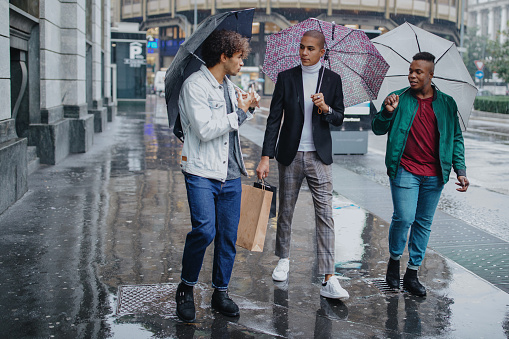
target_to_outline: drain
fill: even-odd
[[[387,283],[384,278],[375,278],[371,279],[364,279],[368,284],[372,284],[373,285],[383,294],[388,295],[392,295],[397,294],[401,292],[404,292],[404,289],[396,289],[389,287]],[[400,282],[400,286],[403,286],[403,279],[401,279]]]
[[[156,284],[134,285],[127,285],[119,286],[118,291],[118,301],[116,313],[117,315],[140,314],[140,313],[149,314],[157,313],[164,309],[165,310],[169,310],[173,307],[175,303],[173,298],[177,288],[177,284],[173,283],[166,284]]]

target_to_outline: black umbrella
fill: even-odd
[[[188,76],[195,72],[204,64],[201,58],[201,46],[205,39],[215,30],[220,30],[224,29],[236,32],[247,38],[251,38],[252,32],[252,24],[254,13],[254,9],[249,9],[245,10],[227,12],[208,17],[197,29],[180,47],[165,76],[165,97],[167,105],[167,110],[170,128],[173,128],[174,133],[179,139],[183,140],[183,134],[181,130],[180,119],[178,113],[178,100],[180,91],[183,83]]]

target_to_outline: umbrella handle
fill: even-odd
[[[318,108],[318,114],[322,114],[322,112],[323,112],[321,108]]]

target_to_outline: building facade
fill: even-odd
[[[309,17],[314,17],[328,21],[334,21],[338,24],[369,30],[390,30],[407,21],[415,25],[459,43],[459,29],[461,21],[461,0],[112,0],[112,21],[132,21],[141,23],[140,28],[148,31],[153,30],[158,33],[159,51],[163,50],[156,62],[155,68],[167,68],[171,60],[172,46],[178,48],[177,43],[191,33],[195,22],[200,22],[208,16],[221,12],[243,8],[256,8],[254,22],[258,27],[258,33],[253,38],[253,53],[259,53],[258,42],[264,47],[265,36],[286,28]]]
[[[93,144],[94,134],[105,130],[107,122],[112,120],[116,111],[111,92],[110,41],[110,0],[38,0],[34,1],[12,0],[0,0],[0,46],[3,56],[0,60],[0,185],[2,192],[0,196],[0,214],[27,191],[27,177],[30,172],[38,167],[38,163],[54,165],[71,153],[87,152]]]
[[[112,0],[112,22],[138,22],[141,30],[147,31],[147,83],[151,86],[157,71],[163,71],[168,68],[180,45],[193,31],[194,27],[210,15],[226,11],[250,8],[255,8],[255,12],[251,44],[252,52],[249,59],[245,62],[246,66],[259,67],[263,61],[267,36],[308,18],[313,17],[353,28],[378,31],[383,33],[394,28],[407,21],[419,27],[460,44],[460,34],[459,29],[462,21],[461,10],[463,0]],[[259,79],[263,82],[263,94],[270,94],[274,84],[268,79]],[[255,72],[250,74],[252,80],[263,75]]]
[[[509,0],[469,0],[468,5],[468,26],[477,28],[477,34],[479,35],[488,37],[488,39],[493,40],[500,39],[501,42],[505,42],[506,37],[502,34],[499,33],[508,30],[508,24],[509,16],[508,18]]]

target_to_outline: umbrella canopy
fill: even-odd
[[[352,29],[332,23],[311,18],[268,37],[265,58],[262,71],[272,80],[276,82],[278,73],[296,66],[300,64],[299,50],[301,38],[306,31],[317,30],[324,34],[326,43],[325,47],[328,51],[328,58],[325,62],[325,66],[340,75],[343,84],[344,104],[348,107],[366,101],[376,99],[379,90],[389,66],[363,31]]]
[[[183,83],[187,77],[198,70],[204,62],[201,59],[201,46],[205,39],[215,30],[222,30],[222,29],[234,31],[245,37],[250,38],[252,33],[252,24],[254,13],[254,9],[247,9],[247,10],[227,12],[208,17],[197,29],[180,47],[174,59],[166,72],[165,81],[165,97],[167,105],[167,110],[170,128],[174,125],[178,114],[178,100],[180,91]]]
[[[471,78],[454,43],[430,33],[411,24],[405,23],[393,30],[372,40],[376,47],[387,61],[390,66],[381,88],[377,99],[374,103],[376,107],[380,108],[383,101],[388,94],[396,90],[409,86],[408,77],[409,66],[414,55],[419,52],[429,52],[435,56],[435,69],[432,81],[436,88],[454,98],[458,107],[460,122],[462,129],[466,129],[477,90]]]

